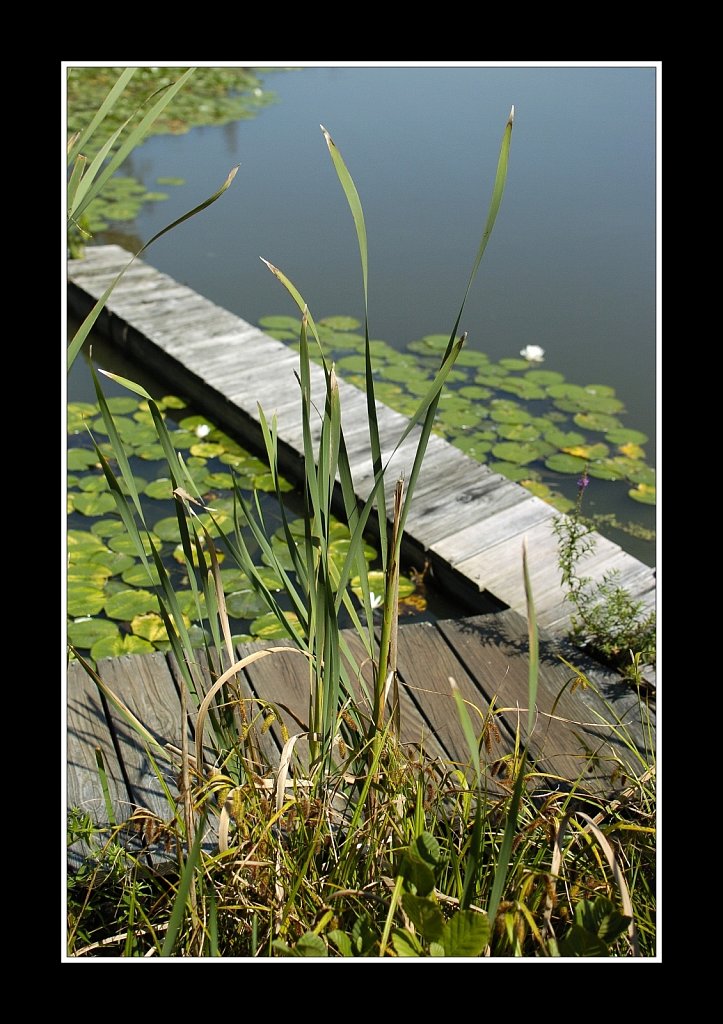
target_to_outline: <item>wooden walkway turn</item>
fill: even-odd
[[[470,757],[448,681],[453,676],[469,708],[478,736],[485,717],[492,706],[500,734],[490,733],[490,748],[481,747],[481,759],[492,793],[501,791],[505,759],[513,749],[516,735],[526,735],[528,680],[527,625],[519,615],[512,610],[458,620],[404,625],[399,630],[401,741],[409,752],[421,750],[440,765],[468,765]],[[542,793],[562,788],[597,800],[612,796],[628,783],[627,773],[639,777],[654,748],[653,714],[619,678],[577,655],[574,664],[585,671],[594,688],[573,687],[577,675],[560,658],[560,644],[541,632],[540,671],[535,725],[529,746],[535,774],[532,784]],[[78,807],[100,823],[108,821],[95,754],[100,748],[117,822],[139,810],[165,822],[172,814],[144,743],[77,662],[72,662],[68,673],[68,807]],[[98,667],[101,678],[164,747],[181,748],[180,676],[173,656],[160,653],[101,660]],[[290,713],[280,712],[291,734],[308,718],[308,674],[304,658],[278,653],[249,665],[241,679],[241,695],[284,705]],[[258,770],[271,778],[283,741],[276,725],[261,736],[261,752],[267,764]],[[160,760],[170,791],[177,793],[178,756],[169,752],[168,761]],[[258,643],[239,647],[239,656],[273,645]],[[353,631],[344,632],[353,650],[360,645]],[[194,715],[189,715],[188,736],[193,741]],[[83,851],[76,847],[69,858],[77,863]],[[303,743],[296,752],[303,763]]]
[[[299,390],[294,374],[299,359],[294,352],[227,310],[223,309],[141,261],[135,261],[112,294],[98,327],[121,349],[176,390],[185,392],[213,421],[251,447],[262,448],[257,401],[268,417],[277,414],[281,470],[294,483],[303,479],[302,441]],[[553,524],[558,513],[524,488],[493,472],[437,436],[432,435],[406,526],[406,555],[429,559],[437,580],[476,610],[507,606],[524,615],[525,601],[521,564],[522,538],[527,537],[532,582],[540,624],[561,637],[568,629],[570,608],[561,589]],[[82,317],[129,261],[129,254],[118,246],[88,247],[85,258],[69,263],[69,307]],[[655,572],[600,535],[593,553],[580,562],[579,570],[596,581],[618,569],[620,585],[648,609],[655,604]],[[358,388],[339,382],[343,423],[358,498],[366,500],[373,482],[366,424],[366,398]],[[384,455],[390,455],[409,420],[378,402],[380,433]],[[400,473],[408,479],[419,430],[414,431],[394,456],[387,479],[390,490]],[[314,395],[324,394],[323,372],[312,366]]]

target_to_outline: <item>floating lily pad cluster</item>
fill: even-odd
[[[68,642],[95,659],[130,653],[143,653],[170,647],[155,593],[160,581],[151,562],[151,576],[137,555],[136,548],[120,518],[91,441],[91,433],[103,455],[114,465],[114,455],[98,405],[78,401],[68,406],[67,500],[69,517],[67,594]],[[200,647],[210,639],[203,621],[205,610],[201,601],[201,618],[186,574],[172,485],[147,403],[122,395],[106,400],[129,459],[153,541],[173,581],[181,614],[192,641]],[[179,451],[207,506],[215,510],[199,517],[213,537],[222,529],[233,533],[233,481],[245,492],[260,492],[267,524],[278,518],[275,495],[264,498],[274,488],[268,465],[249,453],[202,415],[188,415],[181,400],[170,395],[157,402],[164,413],[174,448]],[[286,635],[242,571],[222,564],[220,573],[228,612],[238,642]],[[339,522],[332,524],[331,556],[341,568],[349,546],[350,531]],[[271,539],[274,552],[285,570],[293,568],[281,526]],[[259,563],[265,585],[273,592],[281,591],[281,582],[273,567]],[[370,588],[380,605],[384,589],[382,573],[370,573]],[[399,600],[407,600],[416,591],[413,581],[402,579]],[[291,531],[301,541],[305,532],[302,520],[292,518]],[[368,544],[364,554],[371,565],[378,553]],[[407,610],[418,611],[420,594]],[[216,552],[220,563],[225,563],[221,546]],[[291,485],[282,481],[281,490],[292,491]]]
[[[562,476],[579,476],[586,470],[589,476],[624,486],[630,499],[649,506],[655,503],[655,471],[647,464],[644,446],[648,439],[642,432],[626,428],[621,418],[625,408],[611,387],[600,384],[579,385],[566,382],[562,373],[537,367],[525,358],[504,358],[494,363],[485,353],[463,348],[441,396],[435,430],[469,455],[512,480],[517,481],[561,511],[571,511],[574,503],[554,489]],[[376,397],[398,411],[410,416],[426,391],[448,343],[448,335],[432,334],[411,342],[400,352],[383,340],[370,341]],[[349,316],[328,316],[317,323],[326,358],[334,358],[339,375],[358,387],[365,388],[364,336],[357,332],[360,322]],[[292,316],[266,316],[259,323],[272,336],[298,349],[300,321]]]
[[[249,68],[206,68],[198,67],[187,85],[181,89],[151,128],[150,134],[182,134],[197,126],[221,125],[253,117],[275,99],[274,94],[263,89],[261,79]],[[84,153],[90,160],[113,133],[130,118],[140,119],[148,108],[142,104],[155,92],[177,80],[187,68],[147,67],[137,70],[113,109],[94,135],[91,149]],[[114,176],[103,189],[103,193],[90,205],[84,227],[92,233],[107,230],[112,222],[131,221],[138,216],[144,203],[168,199],[167,193],[146,187],[134,178]],[[68,115],[67,127],[69,136],[87,126],[117,79],[121,68],[78,67],[69,69],[67,97]],[[156,180],[158,186],[184,185],[182,178],[165,177]]]

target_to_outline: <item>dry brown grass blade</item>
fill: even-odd
[[[285,743],[281,753],[276,777],[275,796],[275,809],[277,813],[281,810],[284,802],[284,795],[292,753],[297,741],[308,733],[305,732],[292,735]]]
[[[309,653],[298,648],[290,647],[274,647],[254,652],[235,662],[219,678],[209,690],[199,708],[196,723],[196,760],[197,766],[202,766],[204,762],[203,757],[203,734],[205,723],[211,703],[216,695],[228,681],[247,666],[261,659],[273,654],[295,652],[308,658],[312,657]]]
[[[581,811],[577,811],[576,816],[583,819],[587,822],[587,828],[597,840],[606,856],[621,895],[622,906],[624,915],[631,918],[627,931],[628,937],[633,951],[633,955],[637,957],[641,956],[634,920],[633,908],[625,878],[612,848],[606,837],[598,827],[590,816]]]

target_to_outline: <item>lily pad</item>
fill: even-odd
[[[492,444],[488,441],[482,440],[475,434],[460,436],[451,438],[451,442],[462,451],[479,461],[484,462],[486,454],[491,450]]]
[[[173,559],[182,565],[185,565],[185,555],[181,542],[174,549],[172,553]],[[199,568],[199,560],[195,543],[192,547],[192,562],[195,568]],[[217,563],[222,564],[226,557],[224,552],[217,549],[216,554]],[[210,565],[210,555],[206,552],[204,556],[206,558],[207,566]]]
[[[122,581],[130,586],[137,587],[146,587],[150,585],[160,586],[160,579],[158,571],[154,563],[149,562],[150,575],[141,561],[132,563],[134,564],[123,570],[121,577]],[[131,557],[122,555],[118,557]]]
[[[90,652],[92,658],[97,661],[104,658],[115,657],[128,654],[143,654],[153,652],[155,648],[152,643],[138,636],[132,635],[122,636],[118,635],[101,638],[92,645]]]
[[[515,441],[531,441],[536,440],[539,436],[539,430],[535,427],[529,424],[509,424],[501,423],[498,428],[498,435],[506,440]]]
[[[78,485],[78,489],[84,493],[97,493],[108,490],[108,484],[104,475],[100,474],[93,475],[84,477],[79,480]]]
[[[67,582],[70,583],[80,582],[95,586],[100,590],[104,587],[108,579],[112,574],[109,568],[93,562],[88,562],[69,566],[67,573]]]
[[[82,616],[94,616],[102,610],[106,600],[106,595],[102,589],[94,585],[80,581],[67,583],[67,601],[66,608],[68,615],[76,618]]]
[[[93,532],[82,530],[72,529],[67,532],[67,548],[69,561],[71,562],[90,557],[91,553],[104,552],[108,549],[100,538]]]
[[[601,412],[591,412],[589,413],[579,413],[574,416],[574,422],[579,426],[590,431],[606,433],[617,428],[621,425],[619,420],[613,416],[605,414]]]
[[[485,400],[491,397],[493,393],[490,389],[475,384],[460,387],[458,391],[459,395],[471,400]]]
[[[176,591],[176,597],[181,613],[191,621],[197,620],[199,616],[199,609],[196,603],[196,598],[192,590],[188,590]],[[200,613],[202,618],[208,618],[204,593],[199,592],[198,599],[200,606]]]
[[[509,370],[527,370],[529,366],[528,360],[519,358],[511,357],[509,358],[504,358],[499,360],[499,365]]]
[[[608,456],[609,452],[608,446],[601,443],[588,445],[580,444],[567,447],[564,450],[565,453],[571,455],[587,460],[593,460],[602,459]]]
[[[111,550],[137,556],[138,552],[135,541],[128,534],[125,533],[110,537],[108,541],[108,546]],[[146,555],[150,555],[152,550],[150,541],[147,536],[141,534],[141,542]]]
[[[87,564],[92,565],[97,564],[108,570],[108,575],[113,576],[128,570],[134,563],[133,557],[127,554],[115,552],[109,550],[103,553],[99,552],[91,556],[91,561]]]
[[[109,411],[115,416],[131,413],[137,410],[139,404],[137,399],[132,398],[129,396],[114,396],[107,399],[106,400]]]
[[[204,490],[229,490],[233,488],[233,477],[230,473],[224,472],[213,472],[207,474],[200,483]]]
[[[337,369],[343,376],[346,372],[364,374],[366,367],[365,357],[358,355],[350,355],[342,358],[337,364]]]
[[[556,447],[562,449],[585,443],[585,436],[576,431],[565,431],[553,426],[544,431],[544,439]]]
[[[235,568],[221,569],[220,574],[221,581],[225,594],[250,588],[249,579],[243,571]]]
[[[320,320],[319,324],[337,331],[352,331],[361,326],[360,321],[350,316],[336,315],[324,317]]]
[[[506,462],[518,464],[525,464],[535,461],[539,456],[537,451],[530,443],[503,442],[494,446],[492,450],[493,455],[498,459]]]
[[[265,612],[268,606],[263,598],[253,590],[245,590],[232,593],[226,596],[226,605],[229,616],[238,619],[251,619]]]
[[[638,502],[650,505],[654,505],[656,501],[656,488],[640,482],[637,487],[628,491],[629,497]]]
[[[523,486],[535,496],[547,501],[553,494],[553,493],[548,485],[541,481],[529,479],[522,479],[520,482]]]
[[[75,510],[88,517],[103,515],[116,508],[115,498],[109,493],[92,493],[85,493],[74,495],[74,504]]]
[[[257,475],[253,477],[253,487],[257,490],[268,492],[273,492],[275,489],[275,484],[271,472],[265,472]],[[293,490],[293,486],[283,478],[279,478],[279,491],[286,492]]]
[[[543,387],[547,387],[558,384],[563,383],[565,379],[563,374],[555,371],[536,369],[532,369],[525,373],[525,379]]]
[[[153,526],[153,532],[162,541],[176,542],[177,543],[181,541],[181,533],[179,523],[176,516],[171,516],[158,520]]]
[[[158,608],[157,597],[147,590],[133,588],[113,595],[105,602],[105,613],[110,618],[129,622],[134,616]]]
[[[288,632],[279,621],[274,613],[269,612],[253,620],[249,627],[249,632],[255,637],[267,639],[284,638],[288,638]],[[294,613],[286,612],[285,617],[296,634],[301,638],[302,634],[298,618]]]
[[[504,476],[511,481],[518,482],[524,479],[534,478],[538,474],[533,474],[527,465],[505,461],[494,461],[489,463],[489,469]]]
[[[379,597],[383,597],[385,592],[385,575],[383,571],[379,570],[373,570],[368,572],[368,580],[371,593]],[[405,598],[416,592],[416,586],[412,580],[408,578],[400,576],[399,583],[399,599]],[[351,581],[350,586],[352,590],[357,596],[361,596],[362,592],[361,585],[361,580],[359,576],[354,576]]]
[[[483,353],[463,348],[456,360],[455,365],[473,367],[481,367],[489,363],[489,357]]]
[[[85,448],[70,448],[67,454],[67,469],[76,472],[85,470],[91,467],[98,465],[98,458],[95,451],[91,451]]]
[[[609,480],[616,480],[625,479],[627,475],[625,468],[620,465],[613,460],[606,459],[593,463],[588,466],[588,474],[596,479]]]
[[[224,446],[213,442],[198,442],[191,445],[190,450],[192,455],[205,458],[212,458],[220,455],[224,453]]]
[[[490,412],[490,418],[496,422],[507,424],[521,424],[530,422],[532,418],[531,414],[520,407],[516,408],[502,407],[504,408],[493,407]]]
[[[632,442],[627,442],[618,446],[619,452],[627,458],[634,460],[641,460],[645,458],[645,450],[639,445],[635,444]]]
[[[160,409],[183,409],[186,405],[185,401],[177,396],[167,395],[156,401]]]
[[[644,445],[649,440],[648,435],[640,431],[626,428],[618,428],[608,432],[605,436],[605,440],[612,444],[619,445],[630,443],[637,445]]]
[[[163,620],[159,614],[151,612],[146,614],[138,614],[131,621],[131,629],[133,634],[153,643],[168,641],[168,634]],[[183,619],[185,627],[190,626],[190,622],[185,615]]]
[[[653,468],[646,466],[639,466],[628,469],[626,476],[632,482],[640,484],[644,484],[650,487],[654,487],[656,482],[656,474]]]
[[[145,444],[138,447],[134,450],[134,455],[146,461],[161,461],[164,457],[164,449],[160,443],[154,443],[150,444]]]
[[[161,176],[156,179],[156,184],[163,186],[181,186],[185,184],[185,179],[178,177]]]
[[[585,385],[585,391],[594,396],[598,396],[615,397],[615,389],[609,385],[593,384]]]
[[[587,464],[587,460],[568,454],[560,453],[549,456],[545,461],[545,466],[552,471],[567,474],[581,473],[585,468]]]
[[[67,628],[67,637],[69,642],[80,649],[89,649],[100,639],[119,635],[118,626],[109,620],[90,617],[84,617],[68,623]]]
[[[148,483],[144,490],[144,494],[153,499],[172,499],[173,493],[173,484],[171,478],[159,478]]]
[[[542,399],[547,398],[545,390],[541,387],[524,379],[518,378],[506,378],[496,386],[499,391],[511,393],[527,401]]]

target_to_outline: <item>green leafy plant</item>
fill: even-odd
[[[594,551],[596,540],[593,526],[582,517],[583,498],[590,481],[585,467],[578,483],[578,496],[574,512],[571,516],[557,518],[554,527],[558,540],[558,562],[567,600],[575,607],[571,619],[571,638],[579,645],[602,657],[628,677],[641,681],[641,667],[655,665],[656,641],[656,616],[654,611],[646,612],[642,602],[632,600],[628,591],[617,583],[619,572],[613,571],[597,581],[579,573],[579,561]]]

